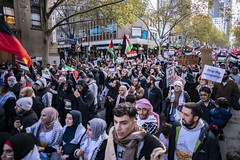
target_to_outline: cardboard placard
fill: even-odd
[[[208,65],[204,65],[203,73],[202,73],[201,77],[202,79],[206,79],[214,82],[221,83],[225,72],[225,70],[220,68],[215,67]]]
[[[201,51],[202,60],[201,61],[202,69],[204,65],[208,65],[212,66],[213,64],[212,55],[211,57],[212,53],[212,50],[208,48],[202,48]]]
[[[178,55],[178,65],[198,65],[199,57],[199,55]]]

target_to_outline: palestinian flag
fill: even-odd
[[[122,49],[122,53],[127,54],[127,52],[131,52],[131,51],[133,47],[133,46],[130,42],[126,35],[124,34],[123,42]]]
[[[114,50],[113,45],[112,39],[109,45],[108,48],[108,50],[107,51],[113,55],[113,62],[116,63],[117,63],[117,57]]]
[[[19,70],[21,70],[22,71],[30,74],[29,68],[28,67],[26,63],[22,61],[16,60],[16,61],[18,65]]]
[[[135,51],[131,51],[133,52],[127,52],[127,56],[128,58],[135,57],[137,56],[137,52]]]
[[[51,79],[51,76],[49,71],[42,70],[42,77],[46,79]]]
[[[26,64],[29,69],[30,65],[31,67],[32,61],[28,54],[20,42],[16,37],[12,30],[10,28],[7,24],[6,22],[1,19],[0,20],[0,50],[4,51],[5,52],[18,56],[17,61],[18,59],[18,63],[22,62],[19,66],[24,68],[20,68],[20,70],[23,70],[27,68],[25,67],[24,63]]]
[[[238,60],[240,58],[240,54],[238,54],[234,55],[238,57]]]
[[[216,57],[216,62],[225,62],[226,56],[220,56],[220,55]]]
[[[234,63],[238,62],[238,58],[236,56],[230,55],[229,54],[228,59],[229,61],[233,63]]]
[[[73,78],[74,76],[75,81],[77,81],[78,75],[78,74],[76,70],[66,65],[63,66],[65,67],[63,67],[65,71],[70,71],[70,73],[73,73]]]

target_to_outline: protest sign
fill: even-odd
[[[199,55],[178,55],[178,65],[198,65],[199,57]]]
[[[225,72],[225,70],[220,68],[215,67],[207,65],[204,65],[203,73],[202,73],[201,77],[202,79],[206,79],[214,82],[221,83]]]
[[[166,69],[166,74],[167,82],[166,80],[167,84],[166,84],[168,88],[169,86],[173,85],[174,81],[174,66],[171,66]]]
[[[202,63],[201,61],[202,68],[204,65],[208,65],[212,66],[213,64],[213,60],[211,56],[212,54],[212,50],[208,48],[203,48],[201,49]]]
[[[110,66],[109,68],[109,72],[114,73],[115,71],[115,67],[114,66]]]

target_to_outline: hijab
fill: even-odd
[[[88,123],[90,126],[93,133],[93,137],[92,135],[91,139],[95,140],[99,138],[99,136],[100,136],[105,133],[106,129],[106,122],[103,120],[99,118],[93,118],[93,119],[88,122]]]
[[[71,113],[73,121],[73,125],[69,127],[66,127],[66,129],[63,135],[63,141],[66,143],[70,143],[73,138],[75,137],[75,133],[79,124],[82,123],[82,116],[81,112],[76,110],[73,110],[69,112],[70,115]]]
[[[25,157],[34,147],[37,141],[36,140],[35,136],[31,133],[19,133],[9,138],[7,142],[4,143],[9,145],[11,145],[13,149],[14,153],[14,158],[15,160],[19,160]]]
[[[48,108],[44,108],[41,112],[45,114],[47,118],[46,123],[42,123],[42,121],[40,125],[39,133],[42,132],[47,132],[53,129],[54,124],[58,119],[58,112],[55,108],[51,107],[46,107]]]
[[[181,87],[181,90],[178,92],[174,91],[175,97],[173,103],[173,108],[177,108],[179,103],[179,98],[183,90],[183,85],[181,81],[175,81],[174,83],[174,87],[176,85]]]
[[[120,98],[125,100],[127,95],[128,95],[127,88],[125,85],[121,85],[119,88],[123,89],[124,93],[124,95],[122,96],[119,94],[117,98],[115,107],[119,105],[118,104],[120,103]]]

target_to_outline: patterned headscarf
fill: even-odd
[[[136,102],[136,108],[144,108],[148,110],[149,111],[148,114],[151,115],[155,115],[153,116],[157,119],[158,129],[160,124],[159,115],[157,113],[153,112],[153,107],[149,101],[150,100],[148,100],[144,98],[141,99]]]

